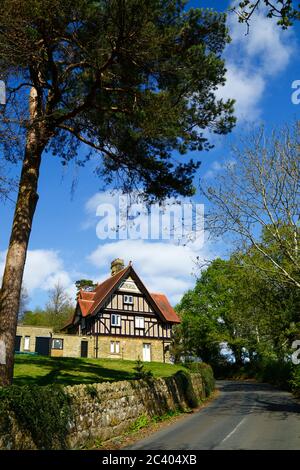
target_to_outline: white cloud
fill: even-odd
[[[126,265],[131,259],[135,269],[148,289],[153,292],[161,292],[167,295],[173,305],[178,302],[186,290],[193,287],[195,283],[195,279],[192,274],[197,270],[195,262],[197,256],[202,260],[215,257],[212,253],[211,246],[207,243],[204,248],[200,249],[197,241],[192,244],[185,246],[161,242],[153,242],[141,240],[123,240],[115,242],[109,243],[101,245],[88,256],[88,260],[94,265],[98,267],[104,279],[109,275],[110,262],[117,257],[124,259]]]
[[[283,31],[277,24],[276,19],[271,19],[266,17],[266,12],[262,9],[255,13],[252,18],[248,34],[246,34],[246,26],[236,20],[236,16],[230,16],[228,24],[230,29],[230,35],[232,39],[232,43],[228,48],[229,54],[234,54],[240,63],[248,63],[250,58],[254,63],[249,65],[257,67],[267,76],[275,75],[285,69],[289,62],[293,53],[295,44],[294,37],[292,30]]]
[[[259,105],[266,87],[266,81],[264,77],[258,73],[250,72],[245,69],[239,67],[232,62],[228,61],[227,64],[226,83],[223,87],[218,89],[217,98],[230,99],[234,98],[236,100],[235,107],[235,114],[238,119],[238,123],[243,120],[254,121],[260,116],[261,110]]]
[[[266,14],[263,9],[254,14],[251,20],[250,28],[248,34],[246,34],[247,30],[246,25],[238,22],[235,14],[228,15],[228,22],[229,30],[232,41],[226,48],[225,54],[227,73],[226,75],[227,81],[224,87],[220,87],[217,91],[217,98],[232,98],[236,99],[235,112],[239,122],[244,121],[253,121],[258,119],[261,113],[260,104],[267,86],[268,79],[277,75],[287,67],[295,50],[295,38],[292,30],[284,31],[278,27],[274,19],[266,18]]]
[[[211,165],[209,170],[204,174],[202,179],[211,179],[215,177],[218,173],[227,168],[233,167],[236,163],[235,159],[231,158],[229,158],[222,161],[214,161]]]
[[[66,290],[73,299],[75,296],[75,287],[69,273],[65,270],[63,262],[57,251],[40,249],[28,250],[25,268],[24,272],[23,283],[27,290],[30,296],[34,295],[37,290],[47,291],[55,286],[55,284],[60,283]],[[4,269],[6,252],[0,252],[0,273],[2,277]]]

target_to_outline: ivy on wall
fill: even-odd
[[[12,420],[13,416],[22,430],[30,433],[33,441],[38,449],[63,449],[67,448],[67,444],[66,440],[68,429],[68,424],[72,418],[70,399],[61,386],[55,385],[44,386],[31,385],[27,386],[13,386],[0,389],[0,433],[7,434],[11,433]]]

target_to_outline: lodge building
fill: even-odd
[[[97,285],[94,290],[80,290],[77,297],[77,304],[73,316],[63,329],[61,334],[53,335],[50,331],[49,348],[49,354],[56,356],[76,356],[96,358],[116,358],[132,360],[140,359],[146,361],[170,362],[169,349],[174,325],[179,324],[180,320],[164,294],[150,293],[145,286],[134,269],[131,262],[125,268],[123,260],[117,258],[111,264],[111,276],[103,282]],[[21,345],[25,343],[25,337],[20,343],[19,351],[23,351]],[[18,327],[18,334],[22,333],[21,328],[29,327]],[[36,337],[35,344],[42,343]]]

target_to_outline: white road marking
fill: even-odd
[[[222,440],[220,444],[224,443],[227,440],[232,436],[243,423],[246,419],[248,417],[244,417],[230,433]]]

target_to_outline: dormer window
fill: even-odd
[[[133,296],[131,295],[124,295],[124,304],[133,304]]]

